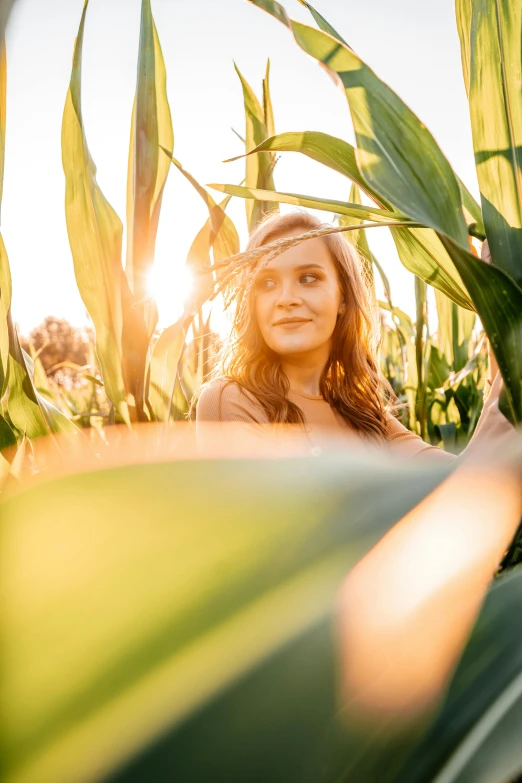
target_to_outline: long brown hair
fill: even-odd
[[[341,292],[346,306],[343,313],[339,315],[332,338],[333,348],[321,378],[320,389],[324,398],[352,428],[374,439],[384,439],[386,431],[386,405],[394,395],[380,371],[377,356],[378,331],[361,270],[361,261],[355,248],[341,234],[330,234],[320,237],[326,244],[336,265]],[[306,423],[300,408],[287,398],[289,382],[282,370],[279,357],[267,346],[261,334],[255,315],[254,292],[250,285],[246,303],[242,302],[238,285],[236,314],[231,332],[223,348],[213,376],[227,379],[236,383],[251,393],[265,410],[270,423]],[[284,215],[273,214],[266,217],[251,234],[246,251],[263,246],[283,235],[295,232],[302,233],[327,226],[305,211],[295,211]]]

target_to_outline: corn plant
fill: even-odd
[[[178,369],[190,323],[209,294],[209,279],[197,286],[197,292],[180,319],[157,336],[157,308],[147,289],[154,258],[154,251],[163,193],[171,163],[174,139],[166,86],[165,66],[149,0],[142,1],[137,85],[132,120],[127,189],[127,246],[125,270],[122,265],[122,222],[104,196],[96,181],[96,169],[88,148],[83,122],[81,98],[81,68],[87,1],[84,7],[75,51],[71,80],[64,113],[62,131],[62,153],[66,184],[66,218],[77,284],[96,331],[96,349],[102,371],[105,390],[120,419],[129,424],[131,420],[168,420],[172,411],[172,401],[178,379]],[[189,269],[199,272],[205,265],[211,250],[219,259],[238,251],[235,229],[221,206],[174,160],[177,166],[199,190],[209,210],[209,219],[195,239],[188,258]]]
[[[13,458],[11,464],[5,455],[0,454],[0,489],[9,474],[18,475],[25,450],[26,439],[57,433],[77,434],[78,430],[66,415],[38,390],[34,375],[35,369],[32,359],[22,348],[13,320],[11,308],[12,284],[7,250],[0,233],[0,452],[9,446],[13,451],[20,444],[20,453]],[[2,199],[5,153],[7,66],[5,39],[0,44],[0,205]]]
[[[269,84],[270,61],[268,61],[262,87],[262,105],[236,65],[236,70],[241,82],[244,100],[245,122],[245,136],[242,140],[247,154],[275,134],[274,116]],[[274,183],[273,174],[276,163],[276,153],[272,151],[246,158],[245,187],[263,190],[274,189]],[[276,201],[265,201],[254,199],[245,201],[248,231],[252,231],[266,214],[278,210],[279,206]]]
[[[519,250],[521,233],[520,146],[518,139],[522,131],[522,103],[518,49],[522,10],[520,0],[500,7],[492,0],[459,0],[456,5],[465,77],[469,88],[470,110],[482,210],[456,175],[428,129],[389,87],[382,82],[343,38],[309,3],[302,2],[311,12],[319,29],[293,21],[275,0],[249,0],[285,25],[301,48],[320,63],[333,77],[348,100],[358,147],[354,148],[344,140],[311,131],[277,135],[259,145],[253,154],[269,151],[298,151],[349,177],[377,206],[377,210],[354,204],[289,193],[261,192],[233,186],[218,186],[221,191],[248,198],[262,198],[309,206],[375,222],[411,221],[411,225],[391,229],[402,264],[463,308],[476,311],[486,330],[505,382],[502,409],[513,422],[522,420],[522,353],[521,349],[522,275]],[[490,241],[493,265],[482,264],[470,251],[469,235]]]

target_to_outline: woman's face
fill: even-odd
[[[319,237],[301,243],[279,255],[259,273],[255,283],[255,313],[261,333],[268,347],[281,357],[301,357],[308,353],[322,353],[325,360],[331,352],[331,339],[342,303],[342,296],[336,267],[327,245]],[[304,231],[298,229],[277,237],[298,235]]]

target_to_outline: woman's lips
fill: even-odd
[[[302,326],[311,322],[311,319],[294,319],[275,322],[274,326],[276,326],[288,330],[296,329]]]

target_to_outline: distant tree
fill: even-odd
[[[39,357],[47,375],[53,377],[59,383],[62,378],[74,374],[74,370],[63,366],[66,363],[82,366],[88,365],[89,359],[89,341],[93,339],[92,330],[88,327],[79,328],[71,325],[67,320],[48,315],[41,324],[32,330],[28,338],[21,338],[22,346],[29,354],[32,350],[39,352]]]

